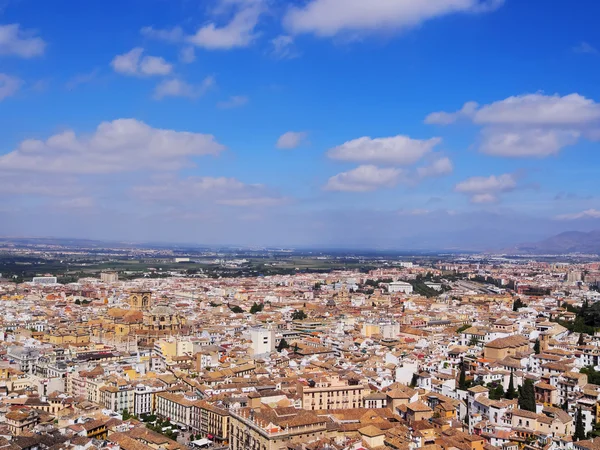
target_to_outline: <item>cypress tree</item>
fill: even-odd
[[[576,422],[575,429],[575,433],[573,437],[574,442],[575,441],[582,440],[586,438],[585,430],[583,422],[583,418],[581,408],[579,408],[577,412]]]
[[[536,339],[533,349],[534,349],[535,354],[540,354],[540,343],[539,339],[540,338]]]
[[[585,344],[585,343],[583,335],[585,333],[580,333],[577,345],[580,346],[586,345]]]
[[[505,398],[511,400],[515,398],[517,394],[517,393],[514,386],[513,372],[511,371],[509,383],[508,388],[505,395]]]
[[[523,386],[519,388],[519,395],[518,404],[520,409],[527,410],[533,412],[537,411],[536,410],[535,393],[534,388],[533,381],[529,380],[525,380]]]
[[[417,385],[418,375],[415,373],[414,372],[410,383],[410,387],[414,388]]]
[[[458,384],[459,389],[464,390],[466,390],[468,388],[466,380],[466,373],[464,365],[464,364],[465,363],[461,364],[461,369],[459,377],[459,386]]]

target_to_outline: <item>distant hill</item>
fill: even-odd
[[[600,230],[596,230],[589,232],[567,231],[535,243],[523,244],[517,246],[514,250],[519,253],[540,254],[560,254],[575,253],[600,254]]]

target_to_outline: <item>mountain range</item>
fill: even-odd
[[[535,254],[564,254],[573,253],[596,254],[600,254],[600,229],[588,232],[572,231],[564,232],[553,236],[535,243],[521,244],[512,250],[518,253]]]

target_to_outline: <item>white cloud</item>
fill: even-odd
[[[301,7],[290,7],[284,19],[284,26],[291,34],[310,33],[323,37],[330,37],[343,33],[376,33],[384,31],[400,31],[417,26],[431,19],[455,13],[476,13],[490,10],[501,5],[504,0],[432,0],[424,1],[402,0],[347,0],[310,0],[307,4]]]
[[[580,126],[600,121],[600,104],[599,104],[576,93],[564,96],[554,95],[550,96],[537,93],[510,97],[504,100],[495,102],[489,105],[485,105],[478,109],[473,117],[475,123],[487,125],[517,125],[522,126],[526,125],[541,126]]]
[[[177,26],[171,29],[156,29],[151,26],[147,26],[140,30],[141,34],[148,38],[160,40],[173,43],[181,42],[184,38],[184,33],[181,27]]]
[[[188,46],[183,48],[182,48],[179,54],[179,59],[182,63],[189,64],[194,62],[196,58],[194,47]]]
[[[249,99],[247,96],[231,96],[228,100],[222,101],[217,103],[217,107],[221,109],[232,109],[244,106],[248,103]]]
[[[413,164],[420,160],[436,146],[441,142],[441,138],[433,138],[426,140],[419,140],[410,138],[402,135],[392,137],[378,138],[362,137],[345,143],[337,147],[330,149],[327,153],[328,157],[332,159],[346,161],[374,164],[407,165]]]
[[[595,209],[590,209],[577,213],[569,214],[565,214],[556,216],[556,219],[561,220],[573,220],[584,219],[589,218],[596,219],[600,218],[600,211]]]
[[[257,38],[257,33],[256,29],[261,15],[265,12],[265,8],[261,0],[221,0],[219,7],[219,12],[233,10],[233,14],[229,22],[222,26],[220,26],[213,22],[207,24],[198,29],[194,35],[186,37],[188,42],[197,46],[210,50],[226,50],[237,48],[247,47]]]
[[[462,118],[469,119],[482,127],[479,151],[492,155],[508,157],[545,157],[557,154],[565,147],[576,144],[582,136],[594,140],[600,133],[600,104],[577,93],[563,96],[538,93],[510,97],[487,105],[478,106],[475,102],[467,102],[461,110],[452,113],[442,112],[431,113],[424,121],[428,124],[450,124]]]
[[[431,124],[448,125],[453,123],[460,119],[465,118],[471,118],[477,109],[479,105],[475,102],[468,102],[458,111],[453,113],[443,112],[435,112],[428,115],[425,120],[425,124]]]
[[[218,143],[212,135],[153,128],[142,122],[132,119],[119,119],[114,121],[101,123],[90,136],[79,136],[70,130],[51,136],[45,141],[33,139],[22,141],[17,149],[0,157],[0,170],[84,174],[126,172],[142,170],[152,170],[163,171],[174,170],[193,165],[192,158],[205,155],[218,155],[225,147]]]
[[[307,139],[308,133],[306,132],[299,132],[289,131],[280,136],[277,141],[276,146],[279,149],[294,149],[298,147]]]
[[[468,195],[473,203],[488,203],[497,201],[499,194],[512,191],[517,188],[517,177],[513,174],[504,174],[497,176],[493,175],[488,177],[472,177],[459,183],[455,187],[455,191]]]
[[[427,166],[419,167],[417,171],[418,178],[433,177],[445,175],[452,173],[453,169],[453,164],[451,160],[447,157],[439,157]]]
[[[395,186],[399,181],[404,171],[394,168],[380,168],[370,165],[364,165],[350,171],[341,173],[334,176],[329,179],[324,189],[330,191],[361,192],[373,191],[382,188]]]
[[[5,74],[0,73],[0,101],[15,94],[21,87],[23,83],[22,79]]]
[[[272,48],[271,53],[275,58],[280,59],[291,59],[295,58],[299,55],[294,48],[294,40],[292,36],[286,35],[279,35],[270,41]]]
[[[211,202],[220,205],[238,207],[265,207],[281,205],[287,203],[289,199],[275,195],[269,193],[265,186],[258,184],[246,184],[234,178],[218,177],[190,177],[183,179],[163,180],[157,184],[135,187],[133,191],[134,195],[142,200],[154,202],[184,203],[191,202],[195,204],[199,201]]]
[[[194,99],[199,98],[215,85],[215,81],[214,77],[210,76],[204,79],[201,83],[197,85],[188,83],[180,79],[176,78],[162,81],[155,89],[154,94],[155,99],[161,99],[167,97],[184,97]]]
[[[572,145],[576,143],[580,136],[580,132],[573,130],[547,129],[503,129],[489,128],[482,131],[482,141],[479,147],[480,151],[489,155],[509,157],[532,157],[541,158],[557,154],[566,146]]]
[[[18,56],[24,58],[30,58],[43,55],[46,45],[44,40],[36,36],[35,33],[21,29],[19,24],[10,24],[6,25],[0,25],[0,55],[9,55]]]
[[[111,65],[114,71],[123,75],[136,76],[164,76],[168,75],[172,72],[173,66],[165,61],[162,57],[150,56],[141,57],[145,49],[137,47],[122,55],[118,55],[112,60]]]

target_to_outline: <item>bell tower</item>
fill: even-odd
[[[147,291],[135,291],[130,293],[127,302],[132,310],[140,310],[145,311],[150,309],[152,305],[152,296],[151,292]]]

